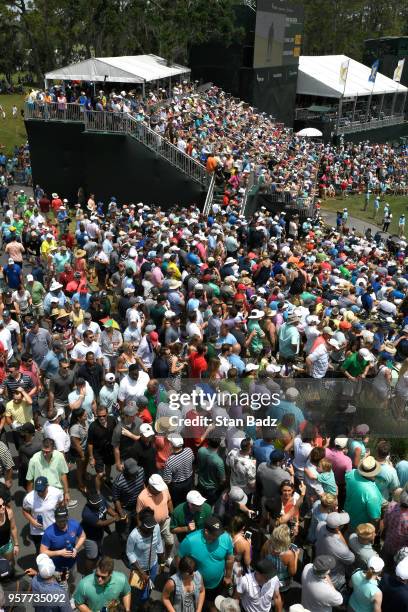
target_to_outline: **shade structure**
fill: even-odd
[[[169,64],[165,59],[155,55],[140,55],[136,56],[108,57],[104,58],[92,58],[48,72],[45,76],[45,80],[72,80],[94,82],[140,83],[150,82],[182,75],[189,75],[190,68],[176,64]]]
[[[374,84],[368,80],[371,73],[370,68],[344,55],[329,55],[327,56],[300,56],[299,61],[297,88],[297,94],[329,98],[353,97],[360,96],[390,94],[408,92],[407,88],[378,72]],[[340,81],[340,70],[343,63],[349,61],[346,84]]]
[[[305,128],[296,133],[298,136],[313,137],[321,137],[323,133],[319,130],[315,128],[311,127],[307,128]]]

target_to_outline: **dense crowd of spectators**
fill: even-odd
[[[226,197],[205,216],[194,206],[166,210],[142,203],[104,202],[80,189],[74,203],[37,185],[33,194],[4,192],[1,233],[6,261],[0,272],[0,565],[8,575],[23,556],[14,500],[16,489],[25,490],[21,509],[38,556],[29,571],[32,594],[60,594],[64,601],[57,609],[114,610],[166,609],[170,612],[234,611],[324,612],[343,607],[355,612],[408,610],[408,463],[403,450],[397,458],[392,436],[406,434],[408,389],[408,248],[403,229],[397,241],[380,234],[360,236],[350,225],[347,208],[339,212],[337,227],[327,227],[318,213],[307,219],[259,209],[250,220],[240,215],[236,197],[252,172],[260,188],[294,193],[312,199],[318,172],[322,198],[332,189],[345,195],[361,188],[373,213],[383,205],[385,196],[406,180],[406,158],[388,145],[320,145],[300,137],[214,87],[201,94],[186,85],[157,107],[142,100],[132,111],[186,154],[193,155],[212,172],[221,173]],[[132,97],[129,92],[106,96],[102,91],[96,103],[119,112]],[[65,102],[87,103],[64,92]]]

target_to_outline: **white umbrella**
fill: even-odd
[[[298,136],[315,137],[321,137],[323,133],[319,130],[315,128],[311,127],[307,128],[305,128],[296,133]]]

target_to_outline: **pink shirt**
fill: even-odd
[[[152,281],[155,286],[158,287],[162,285],[164,278],[163,274],[159,266],[155,266],[152,271]]]
[[[345,484],[345,473],[352,470],[352,463],[351,459],[340,450],[327,448],[325,450],[325,457],[332,462],[332,468],[335,476],[336,484]]]

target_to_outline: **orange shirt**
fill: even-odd
[[[168,439],[163,435],[157,435],[154,442],[156,450],[156,466],[158,470],[163,469],[166,461],[172,452],[172,447]]]
[[[214,172],[218,165],[218,163],[214,156],[210,156],[207,158],[206,167],[206,168],[209,173]]]
[[[139,495],[137,500],[136,511],[138,513],[143,509],[147,507],[152,509],[154,512],[154,517],[157,522],[161,524],[169,517],[168,502],[171,498],[168,489],[165,490],[156,495],[152,495],[146,487]]]

